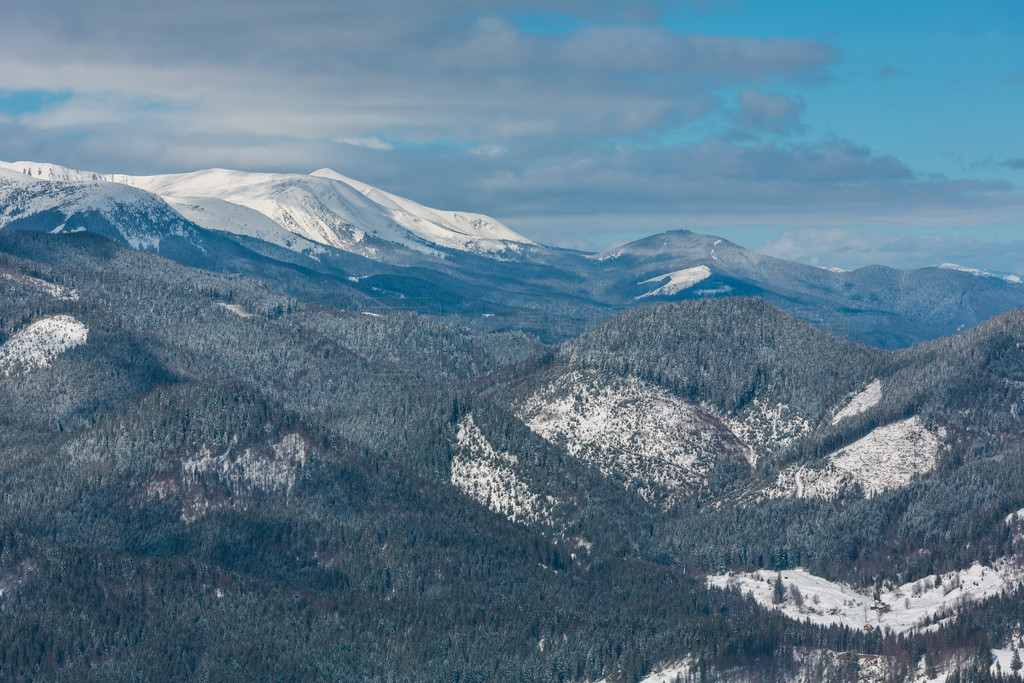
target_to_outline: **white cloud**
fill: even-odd
[[[477,156],[483,156],[493,158],[497,158],[503,156],[508,151],[505,147],[498,145],[480,145],[470,148],[468,151],[469,154]]]
[[[368,136],[364,137],[352,137],[335,139],[336,142],[343,144],[375,150],[391,150],[395,149],[394,145],[374,136]]]

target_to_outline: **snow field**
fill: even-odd
[[[637,284],[647,284],[669,280],[665,284],[651,291],[636,297],[637,300],[648,297],[657,296],[670,296],[689,288],[711,276],[711,271],[705,264],[653,277]]]
[[[842,408],[832,419],[832,424],[834,425],[849,417],[862,413],[874,406],[878,404],[882,396],[882,383],[877,379],[872,382],[862,391],[852,397],[847,405]]]
[[[719,421],[696,405],[674,396],[653,385],[634,378],[606,379],[596,373],[574,371],[544,387],[524,402],[518,413],[530,429],[554,444],[564,446],[568,453],[593,465],[604,475],[617,480],[650,502],[662,502],[668,507],[682,497],[693,493],[706,483],[708,473],[719,457],[746,457],[746,448]]]
[[[708,585],[721,588],[735,587],[765,607],[778,610],[794,620],[808,619],[813,623],[823,625],[842,625],[861,630],[867,625],[903,633],[929,628],[928,621],[945,619],[954,614],[959,606],[997,595],[1006,590],[1013,590],[1024,575],[1024,569],[1013,559],[1003,559],[990,566],[974,565],[970,568],[938,576],[934,575],[883,591],[877,604],[869,595],[844,584],[832,582],[801,569],[728,574],[707,577]],[[781,575],[787,598],[780,604],[773,604],[774,583],[777,575]],[[802,606],[795,597],[792,587],[797,588],[802,598]]]
[[[458,451],[451,464],[451,483],[468,496],[514,522],[529,523],[545,519],[549,515],[540,496],[532,491],[527,484],[520,480],[513,468],[518,462],[516,456],[510,453],[496,451],[479,428],[475,424],[471,415],[466,415],[459,421],[456,439]]]
[[[57,315],[34,322],[11,337],[0,348],[0,376],[10,375],[20,371],[27,371],[46,366],[59,354],[86,343],[88,335],[88,327],[71,316],[65,315]]]
[[[790,466],[781,472],[774,486],[766,492],[769,497],[815,497],[832,499],[855,485],[859,485],[865,496],[870,497],[887,490],[906,486],[917,476],[935,468],[941,437],[925,428],[919,417],[915,416],[906,420],[877,428],[864,437],[828,456],[828,463],[823,469],[812,469],[798,465]]]

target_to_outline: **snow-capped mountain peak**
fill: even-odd
[[[204,228],[244,235],[308,254],[322,253],[324,246],[354,252],[372,258],[382,258],[387,243],[398,244],[410,250],[440,257],[444,248],[495,256],[536,244],[493,219],[480,214],[432,209],[324,168],[311,174],[255,173],[214,168],[189,173],[141,176],[80,171],[53,164],[21,161],[0,164],[0,171],[13,181],[67,183],[106,183],[126,185],[158,195],[186,218]]]
[[[388,212],[393,220],[415,234],[428,241],[452,248],[464,249],[471,245],[475,251],[493,251],[510,248],[515,244],[536,244],[494,219],[480,214],[433,209],[345,176],[331,169],[316,170],[311,175],[343,183],[355,189]]]
[[[1019,274],[995,272],[981,269],[968,267],[952,263],[944,263],[936,267],[941,269],[958,271],[968,273],[980,277],[986,277],[997,278],[1011,283],[1018,284],[1024,282]]]

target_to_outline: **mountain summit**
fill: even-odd
[[[536,244],[496,220],[480,214],[433,209],[347,177],[327,168],[307,174],[254,173],[221,169],[209,169],[189,173],[146,176],[97,173],[32,162],[0,163],[0,167],[42,181],[61,183],[115,183],[136,187],[161,197],[187,219],[204,228],[230,232],[270,242],[299,252],[316,253],[322,245],[378,259],[388,243],[433,256],[442,256],[441,250],[454,250],[490,256]]]

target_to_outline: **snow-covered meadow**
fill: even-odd
[[[36,321],[17,333],[0,346],[0,376],[3,376],[47,366],[59,354],[86,343],[88,336],[88,327],[70,315],[58,315]]]
[[[1014,590],[1024,576],[1024,568],[1014,559],[1003,559],[990,566],[977,564],[963,570],[925,577],[916,581],[881,591],[877,601],[865,591],[819,577],[799,568],[779,572],[766,570],[746,573],[730,573],[708,577],[708,585],[721,588],[734,587],[766,607],[779,610],[788,617],[823,625],[843,625],[858,629],[868,626],[904,633],[931,627],[954,614],[959,606],[997,595],[1004,591]],[[776,577],[780,577],[785,590],[782,603],[774,603]]]

